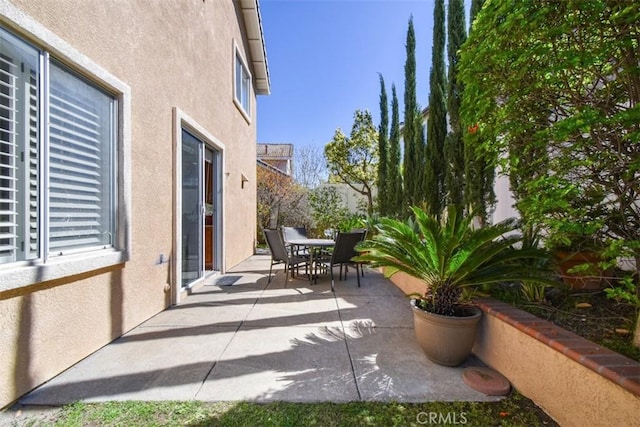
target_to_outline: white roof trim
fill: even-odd
[[[270,82],[265,43],[260,13],[258,0],[239,0],[246,30],[253,73],[257,94],[262,95],[270,95]]]

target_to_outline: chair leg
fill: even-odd
[[[358,287],[360,287],[360,275],[358,270],[359,268],[359,264],[357,263],[355,264],[356,268],[356,274]],[[360,268],[361,270],[361,265]]]
[[[333,265],[330,265],[329,267],[330,271],[331,283],[331,288],[332,292],[335,292],[334,287],[334,280],[333,269]]]
[[[268,285],[271,282],[272,278],[272,273],[273,261],[270,266],[269,276],[268,281]]]
[[[313,265],[312,267],[310,280],[312,283],[313,284],[317,284],[318,266],[317,261],[314,267]]]

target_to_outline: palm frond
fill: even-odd
[[[459,298],[462,288],[495,283],[519,281],[534,281],[547,284],[551,282],[545,271],[526,268],[522,260],[545,257],[545,253],[529,247],[516,249],[523,236],[515,233],[517,222],[510,219],[497,224],[478,228],[472,228],[473,217],[463,215],[451,206],[440,220],[417,207],[412,207],[413,218],[405,222],[383,217],[376,226],[378,232],[373,238],[358,245],[357,249],[361,254],[353,260],[370,263],[374,267],[385,267],[387,276],[401,271],[423,281],[426,286],[425,292],[433,298],[430,302],[436,312],[449,312],[452,298]],[[443,309],[438,304],[450,305]]]

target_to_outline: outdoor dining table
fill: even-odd
[[[335,241],[331,239],[307,238],[303,239],[292,239],[287,241],[288,244],[298,246],[305,247],[309,247],[309,262],[311,270],[310,279],[313,280],[314,264],[314,248],[326,248],[335,246]]]

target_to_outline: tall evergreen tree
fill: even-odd
[[[404,125],[403,129],[404,149],[403,171],[404,183],[404,199],[405,207],[420,203],[421,177],[424,164],[423,157],[422,142],[420,136],[419,122],[417,121],[418,109],[416,95],[416,69],[415,50],[416,46],[413,19],[411,15],[408,26],[406,42],[405,83],[404,98]]]
[[[463,207],[464,169],[464,150],[462,124],[460,120],[460,107],[463,88],[462,82],[458,78],[457,66],[459,60],[458,53],[460,48],[466,39],[466,28],[464,4],[464,0],[449,0],[447,18],[448,42],[447,46],[449,67],[448,72],[448,88],[447,101],[450,129],[445,141],[445,157],[447,166],[446,173],[446,186],[449,204],[456,205],[461,212]]]
[[[388,215],[389,207],[389,198],[386,187],[388,179],[388,136],[389,128],[388,105],[387,95],[383,76],[380,73],[380,113],[381,117],[378,132],[378,147],[379,155],[377,188],[378,194],[378,205],[379,213],[384,216]]]
[[[470,19],[471,25],[474,21],[476,16],[482,8],[482,7],[485,2],[485,0],[472,0],[470,11]]]
[[[400,134],[399,107],[395,84],[392,84],[391,121],[388,158],[388,165],[387,172],[388,176],[387,185],[387,193],[389,196],[389,207],[388,216],[401,217],[403,214],[403,191],[401,170]]]
[[[425,184],[427,207],[430,214],[439,215],[443,210],[445,203],[445,173],[444,146],[447,133],[447,117],[445,92],[446,88],[446,80],[444,54],[445,48],[445,19],[444,0],[436,0],[434,10],[433,44],[432,51],[432,64],[430,75],[429,116],[428,114],[426,153]]]
[[[464,174],[465,179],[464,194],[464,202],[468,209],[478,217],[482,223],[486,222],[489,211],[491,207],[495,202],[495,195],[493,187],[495,176],[495,171],[494,167],[495,161],[492,154],[488,150],[484,149],[484,140],[478,124],[469,124],[468,131],[464,138],[464,161],[465,165]],[[470,13],[471,21],[471,26],[469,32],[471,34],[473,23],[477,14],[481,10],[484,0],[472,0]]]

